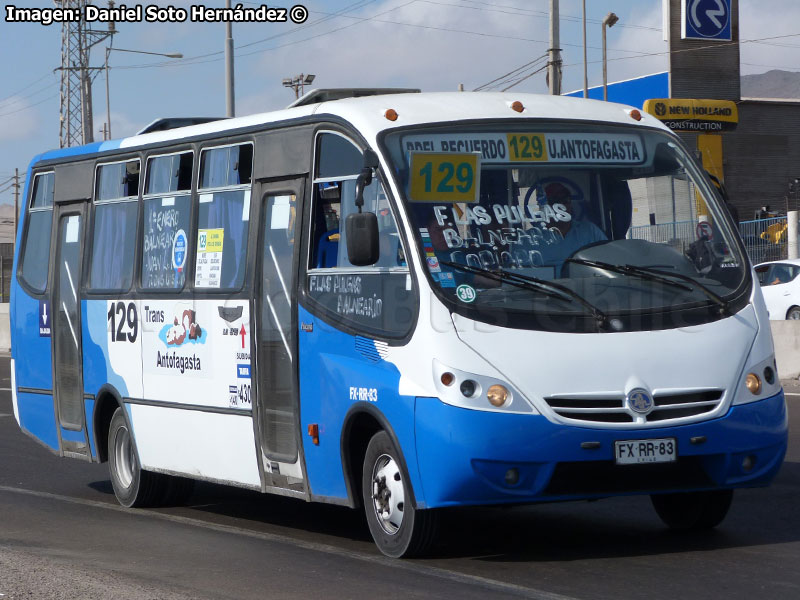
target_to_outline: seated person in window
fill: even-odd
[[[786,267],[778,266],[780,267],[776,267],[773,273],[773,279],[769,285],[775,285],[779,284],[788,283],[791,279],[789,271]]]
[[[565,215],[570,218],[559,218],[549,224],[551,229],[557,230],[556,241],[545,248],[543,252],[546,264],[556,266],[559,270],[564,261],[579,249],[594,243],[607,240],[607,236],[592,222],[588,218],[583,200],[574,196],[564,184],[558,182],[554,182],[543,186],[547,204],[555,209],[557,214]]]

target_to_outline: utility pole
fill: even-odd
[[[14,182],[13,186],[14,190],[15,214],[14,223],[14,240],[16,240],[17,230],[18,224],[19,202],[20,189],[19,176],[19,169],[15,168]]]
[[[582,20],[583,24],[583,50],[584,92],[583,97],[588,99],[588,71],[587,48],[587,28],[586,5],[586,0],[583,0],[582,4],[583,8],[583,16]]]
[[[548,78],[550,93],[553,95],[560,95],[562,74],[561,69],[560,29],[559,10],[559,0],[550,0],[550,41],[548,69]]]
[[[232,35],[232,25],[231,21],[226,21],[225,60],[226,99],[226,117],[235,117],[234,75],[234,47]],[[226,8],[231,9],[231,0],[226,0]]]
[[[113,21],[109,23],[106,31],[90,30],[84,18],[87,0],[53,0],[62,8],[80,11],[81,19],[77,21],[63,21],[62,28],[61,66],[57,69],[61,71],[60,147],[69,147],[93,142],[92,89],[92,72],[100,69],[89,67],[89,57],[91,47],[116,33]],[[114,4],[113,0],[109,0],[109,8],[113,8]]]

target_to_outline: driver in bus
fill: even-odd
[[[560,234],[558,241],[544,248],[545,264],[555,266],[559,272],[565,260],[577,251],[584,247],[598,242],[607,241],[607,235],[589,219],[583,199],[577,197],[563,184],[559,182],[553,182],[543,187],[547,204],[551,206],[560,205],[564,208],[561,212],[569,213],[569,220],[557,220],[550,225],[551,229],[557,229]]]

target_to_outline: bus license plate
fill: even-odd
[[[615,441],[615,460],[616,464],[639,464],[673,462],[677,460],[677,444],[674,438],[658,439]]]

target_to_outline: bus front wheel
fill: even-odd
[[[726,516],[731,505],[733,494],[733,490],[719,490],[715,491],[665,494],[652,495],[651,499],[654,507],[659,517],[670,529],[684,531],[695,531],[711,529],[720,524]]]
[[[416,556],[427,551],[434,539],[436,528],[436,514],[430,510],[417,510],[413,505],[410,484],[402,466],[400,454],[385,431],[380,431],[372,437],[366,451],[362,474],[362,497],[369,529],[376,544],[383,554],[395,558]]]
[[[129,508],[151,506],[158,504],[160,499],[164,497],[166,481],[163,475],[142,470],[140,467],[132,436],[122,408],[118,408],[113,415],[109,429],[108,442],[108,449],[109,467],[112,485],[116,497],[121,505]]]

